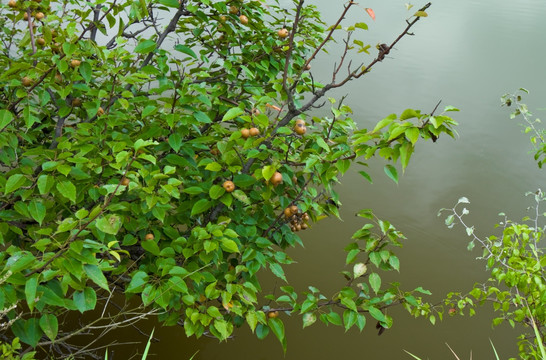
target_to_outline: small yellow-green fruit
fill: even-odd
[[[240,22],[244,25],[247,25],[249,21],[248,17],[244,15],[240,15],[239,20],[240,18]]]
[[[45,44],[46,43],[44,38],[38,38],[36,41],[37,44],[41,46],[44,46]]]
[[[269,318],[277,318],[279,316],[279,312],[277,311],[270,311],[270,313],[269,311],[267,315],[268,317]]]
[[[39,12],[35,14],[35,18],[38,20],[42,20],[45,16],[46,15],[42,12]]]
[[[23,77],[21,81],[22,81],[23,86],[28,87],[30,87],[31,86],[33,82],[31,78],[24,76],[26,77]]]
[[[239,10],[236,6],[232,5],[233,6],[230,6],[229,12],[232,14],[236,14],[240,11]]]
[[[76,59],[72,59],[70,62],[70,66],[73,68],[77,68],[76,67],[80,66],[81,62],[81,61]]]
[[[12,8],[16,8],[17,7],[17,3],[16,0],[11,0],[8,2],[8,6]]]
[[[306,133],[306,126],[302,123],[296,123],[294,130],[298,135],[302,135]]]
[[[104,115],[105,112],[103,108],[101,107],[99,107],[97,111],[97,116],[101,116]]]

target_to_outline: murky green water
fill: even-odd
[[[476,225],[478,234],[491,234],[499,212],[504,211],[516,220],[524,216],[529,202],[524,193],[544,186],[544,172],[537,169],[528,152],[531,148],[516,121],[508,119],[508,109],[499,107],[501,94],[524,86],[532,92],[526,101],[539,117],[544,116],[537,108],[546,107],[546,73],[542,66],[546,57],[546,2],[542,0],[464,0],[437,0],[429,10],[429,16],[414,27],[415,36],[403,39],[389,57],[362,80],[353,82],[336,94],[337,98],[348,93],[347,103],[351,105],[360,125],[369,126],[392,112],[399,113],[408,107],[431,111],[438,101],[459,107],[462,111],[453,115],[459,123],[459,140],[443,138],[436,143],[419,144],[413,160],[398,186],[384,176],[380,163],[371,164],[370,172],[375,180],[372,186],[356,173],[345,176],[340,187],[343,222],[332,219],[325,220],[302,234],[307,248],[290,251],[298,263],[287,268],[288,277],[300,291],[313,284],[326,293],[333,292],[344,284],[338,272],[343,269],[345,256],[343,249],[352,233],[362,225],[353,214],[362,208],[373,208],[379,217],[389,220],[409,238],[400,254],[402,273],[392,275],[391,280],[399,281],[409,289],[420,285],[433,291],[432,301],[439,300],[449,290],[468,291],[474,282],[486,279],[485,265],[474,260],[479,254],[466,251],[466,236],[463,229],[448,230],[436,215],[438,208],[452,206],[460,196],[466,196],[471,200],[469,222]],[[342,328],[317,324],[302,331],[299,317],[286,321],[288,342],[287,359],[410,359],[403,348],[426,359],[452,359],[446,342],[464,359],[469,359],[471,350],[475,359],[493,359],[489,339],[492,339],[502,359],[517,355],[514,334],[506,325],[492,330],[490,324],[492,313],[484,310],[472,318],[450,318],[435,326],[422,319],[413,320],[401,309],[394,309],[395,326],[379,337],[371,322],[363,334],[353,329],[346,334]],[[265,341],[258,341],[246,328],[236,333],[236,340],[220,344],[214,339],[186,339],[181,328],[156,329],[156,335],[162,339],[151,347],[158,359],[188,359],[199,349],[194,359],[283,359],[281,347],[271,334]],[[370,27],[369,31],[360,33],[359,38],[373,45],[392,41],[402,30],[409,15],[403,1],[368,0],[360,5],[373,8],[377,17],[373,23],[362,9],[353,12],[347,21],[366,21]],[[341,11],[344,1],[315,1],[328,21],[333,22]],[[326,79],[335,57],[334,48],[328,57],[323,55],[313,66],[314,77]],[[413,10],[425,3],[415,3]]]

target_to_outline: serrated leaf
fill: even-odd
[[[286,282],[287,282],[287,280],[285,276],[284,271],[279,263],[272,263],[270,264],[269,265],[270,269],[274,275],[282,279]]]
[[[237,107],[233,108],[232,107],[229,111],[228,110],[224,116],[223,115],[222,121],[228,121],[235,118],[240,115],[244,113],[244,112],[241,108]]]

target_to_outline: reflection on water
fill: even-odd
[[[335,95],[349,94],[348,101],[360,125],[366,128],[386,115],[411,107],[431,111],[438,101],[461,108],[453,117],[460,123],[458,140],[443,138],[436,143],[419,144],[413,160],[397,186],[384,176],[380,163],[372,162],[369,171],[375,180],[372,186],[356,173],[346,175],[340,186],[343,222],[328,218],[303,234],[306,249],[295,249],[290,253],[299,263],[287,268],[288,278],[302,291],[312,284],[326,293],[336,291],[344,282],[338,271],[343,270],[345,255],[343,249],[352,234],[362,224],[352,215],[362,208],[373,208],[379,217],[389,220],[409,237],[400,253],[402,274],[391,274],[391,280],[400,281],[408,289],[420,285],[431,290],[434,302],[449,290],[463,291],[471,289],[473,282],[487,279],[484,264],[474,260],[480,254],[466,252],[466,237],[462,228],[448,230],[436,215],[439,208],[452,206],[461,195],[471,199],[469,221],[477,226],[479,235],[487,235],[493,232],[498,213],[503,211],[516,220],[522,217],[530,203],[522,194],[543,185],[543,175],[533,163],[528,139],[513,120],[508,119],[508,109],[499,107],[501,94],[524,86],[532,91],[527,101],[531,109],[546,107],[546,74],[537,61],[545,58],[546,4],[543,0],[489,0],[473,1],[443,0],[432,3],[428,16],[415,27],[415,36],[403,39],[386,60],[360,81],[351,83]],[[493,341],[502,359],[517,355],[514,334],[507,326],[490,329],[491,312],[485,309],[472,318],[450,318],[435,326],[422,319],[413,320],[400,309],[393,309],[394,327],[379,337],[373,323],[369,323],[362,334],[355,330],[345,333],[342,328],[318,324],[303,330],[299,316],[287,321],[288,352],[285,359],[410,359],[403,349],[425,358],[438,359],[452,358],[446,342],[465,360],[471,352],[476,359],[494,358],[489,339]],[[194,359],[283,359],[281,347],[271,334],[265,341],[258,341],[246,328],[236,334],[236,340],[220,344],[215,339],[187,340],[182,329],[165,328],[155,332],[163,340],[151,348],[162,359],[188,359],[199,349]],[[403,1],[368,0],[363,6],[373,8],[377,17],[373,23],[362,10],[352,13],[348,21],[366,21],[371,29],[358,35],[373,46],[394,39],[403,28],[408,14]],[[315,1],[330,23],[341,11],[342,1]],[[314,75],[319,78],[328,74],[336,51],[330,51],[330,58],[324,55],[313,66]],[[415,3],[414,10],[423,4]],[[271,289],[276,285],[271,278]]]

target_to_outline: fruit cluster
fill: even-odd
[[[242,137],[246,139],[250,137],[258,136],[260,133],[259,129],[255,127],[253,127],[249,129],[245,128],[241,129],[241,133]]]
[[[35,0],[30,3],[31,16],[35,19],[39,21],[43,19],[46,16],[44,12],[50,11],[50,7],[48,5],[47,7],[41,4],[41,0]],[[8,2],[8,6],[13,9],[17,9],[23,6],[23,2],[21,0],[19,3],[15,0],[11,0]],[[28,13],[26,9],[21,8],[20,10],[24,12],[24,20],[28,20]]]
[[[284,210],[284,214],[286,218],[289,223],[290,229],[294,232],[307,229],[308,227],[309,215],[306,213],[301,213],[299,209],[296,205],[293,205],[288,207]]]

